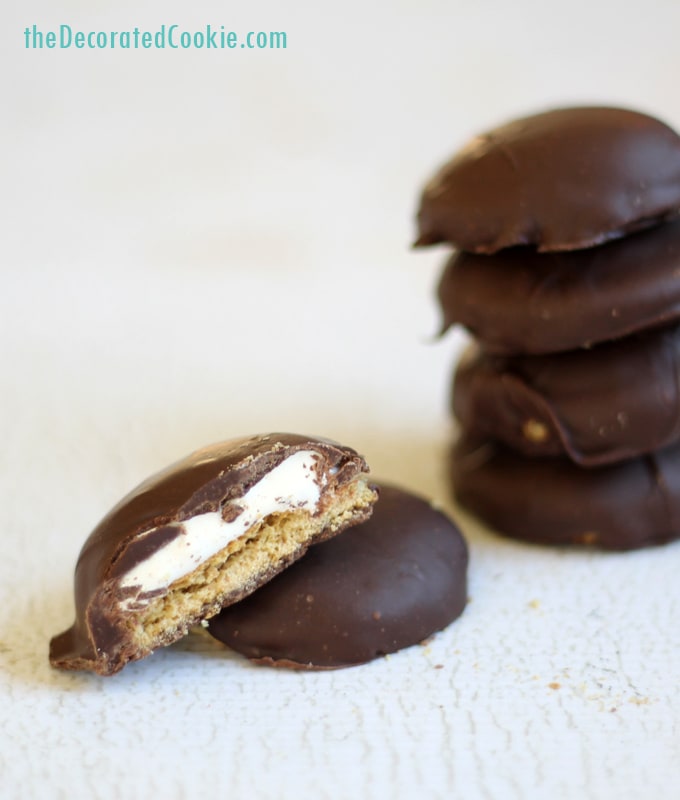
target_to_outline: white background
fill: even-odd
[[[630,554],[563,552],[507,542],[481,529],[450,505],[443,461],[452,433],[447,411],[448,386],[461,335],[434,342],[438,319],[433,293],[445,251],[410,252],[417,195],[428,174],[472,134],[515,116],[571,102],[621,104],[649,111],[680,128],[680,4],[672,0],[645,2],[444,0],[238,2],[30,2],[4,4],[0,29],[2,101],[0,290],[0,793],[5,798],[227,797],[232,798],[617,798],[677,798],[680,779],[679,545]],[[431,496],[456,514],[471,544],[470,604],[464,616],[433,642],[356,669],[314,675],[259,669],[196,636],[109,679],[54,672],[47,663],[48,639],[72,622],[71,574],[80,546],[101,515],[141,478],[197,447],[229,436],[287,429],[335,437],[365,453],[375,474]],[[63,23],[85,31],[168,26],[287,31],[286,51],[36,51],[24,49],[23,29],[33,23],[46,30]]]

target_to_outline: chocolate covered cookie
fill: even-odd
[[[474,346],[463,357],[454,376],[451,407],[465,429],[502,442],[527,456],[539,457],[565,455],[579,465],[589,467],[624,460],[666,446],[680,439],[680,327],[641,334],[592,348],[553,355],[504,357],[491,355]]]
[[[664,123],[647,115],[620,108],[580,107],[555,110],[520,119],[475,138],[440,170],[426,186],[419,205],[417,246],[448,242],[460,249],[480,253],[491,253],[515,245],[532,245],[544,252],[587,248],[623,235],[680,210],[680,137]]]
[[[368,482],[366,462],[354,450],[324,439],[288,434],[271,434],[228,441],[199,450],[142,483],[108,513],[84,544],[75,571],[76,620],[73,626],[50,641],[50,661],[55,668],[91,670],[102,675],[112,675],[126,664],[182,637],[190,626],[217,613],[224,605],[237,602],[305,553],[310,544],[331,537],[348,526],[368,519],[377,495]]]
[[[568,253],[539,254],[531,248],[514,248],[488,257],[459,252],[450,259],[440,280],[438,295],[444,319],[443,330],[456,323],[466,326],[488,351],[500,354],[544,354],[576,349],[670,323],[680,318],[680,223],[678,219],[600,247]]]
[[[564,458],[535,459],[523,457],[498,444],[484,442],[465,436],[451,450],[451,475],[454,492],[458,502],[500,533],[520,540],[553,545],[582,545],[613,550],[628,550],[667,542],[680,538],[680,445],[675,445],[645,456],[612,465],[584,470]]]
[[[457,527],[443,514],[422,499],[398,488],[382,485],[372,518],[329,541],[312,547],[304,558],[242,601],[223,610],[209,622],[209,633],[254,661],[277,666],[313,669],[347,667],[416,644],[448,625],[462,613],[466,602],[467,547]]]

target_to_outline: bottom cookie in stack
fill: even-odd
[[[499,532],[514,538],[542,544],[579,544],[613,550],[629,550],[668,542],[680,538],[680,443],[646,455],[611,465],[585,469],[575,464],[565,457],[531,458],[516,453],[496,442],[486,441],[464,433],[452,449],[450,463],[454,493],[459,503]]]

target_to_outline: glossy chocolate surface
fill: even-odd
[[[580,545],[613,550],[630,550],[680,539],[680,445],[675,445],[648,455],[613,465],[584,470],[564,458],[535,459],[523,457],[498,444],[486,443],[464,436],[452,449],[450,466],[453,489],[458,502],[498,532],[513,538],[537,543],[557,545]]]
[[[631,110],[598,107],[562,108],[520,119],[475,138],[435,175],[423,191],[418,214],[418,246],[447,242],[463,250],[488,254],[510,246],[535,245],[543,252],[586,248],[620,236],[680,209],[680,137],[661,121]]]
[[[439,284],[438,294],[443,316],[443,330],[457,323],[466,326],[488,351],[500,354],[543,354],[577,349],[680,320],[680,223],[679,219],[599,247],[568,253],[538,254],[532,248],[515,248],[490,256],[478,256],[465,253],[456,254],[448,262]]]
[[[666,446],[680,439],[680,327],[630,337],[589,349],[544,356],[514,357],[493,356],[473,347],[461,361],[455,374],[452,395],[452,409],[465,429],[502,442],[524,455],[541,457],[563,455],[582,466],[595,466],[627,459]]]
[[[91,669],[102,674],[111,674],[125,665],[121,652],[127,645],[127,634],[124,616],[116,612],[116,606],[125,595],[119,584],[124,573],[149,557],[171,539],[182,534],[178,524],[200,514],[224,510],[225,504],[241,497],[264,476],[294,453],[309,450],[319,454],[318,473],[336,485],[350,481],[360,473],[368,471],[365,461],[353,450],[327,440],[292,434],[275,433],[232,440],[200,449],[146,480],[119,502],[103,519],[85,542],[77,562],[75,573],[75,593],[76,621],[72,627],[50,641],[50,658],[52,665],[65,668]],[[273,566],[268,578],[286,565]],[[151,536],[139,535],[151,529],[157,529]],[[241,595],[230,599],[234,603]]]
[[[335,668],[358,664],[418,643],[449,624],[461,614],[466,602],[467,547],[459,531],[449,519],[423,499],[391,486],[381,486],[372,519],[310,549],[304,558],[238,604],[226,608],[209,622],[209,632],[248,658],[277,666],[304,668]]]

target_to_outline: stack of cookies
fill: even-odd
[[[633,111],[611,108],[570,108],[521,119],[475,139],[438,172],[422,193],[417,246],[447,242],[457,248],[445,267],[438,291],[445,327],[462,323],[475,337],[453,376],[452,409],[462,429],[451,456],[453,488],[458,501],[500,532],[534,542],[590,545],[611,549],[630,549],[680,538],[680,137],[660,121]]]

